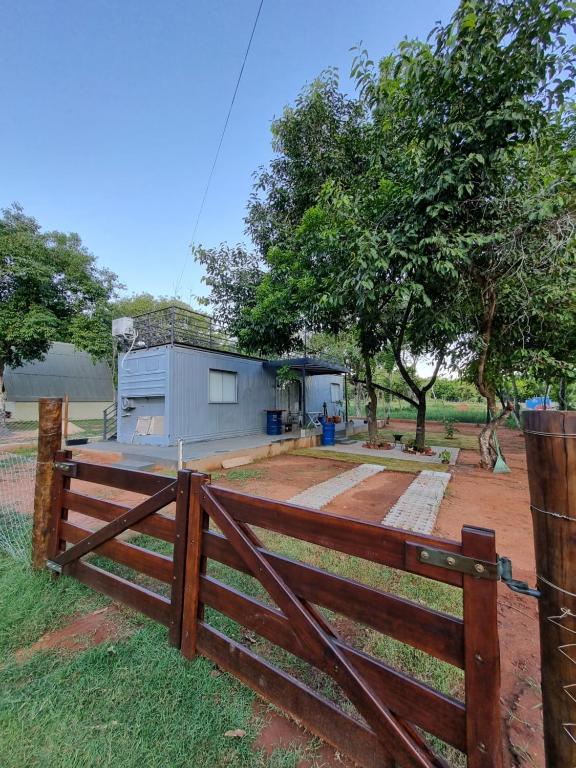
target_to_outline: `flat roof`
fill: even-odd
[[[275,370],[286,366],[291,369],[301,371],[305,369],[306,375],[344,374],[350,372],[347,368],[338,363],[313,357],[301,357],[297,358],[287,358],[265,361],[263,364],[264,368]]]

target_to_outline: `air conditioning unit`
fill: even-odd
[[[112,336],[120,338],[134,338],[134,322],[132,317],[122,317],[112,320]]]

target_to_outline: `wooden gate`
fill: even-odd
[[[52,568],[67,573],[170,626],[170,639],[188,659],[201,654],[219,665],[366,768],[437,767],[447,765],[429,743],[428,733],[467,754],[469,768],[502,768],[496,599],[498,565],[493,531],[464,526],[460,542],[421,535],[242,494],[211,485],[208,476],[182,471],[174,478],[71,461],[69,455],[61,454],[53,505],[54,518]],[[273,552],[262,546],[253,526],[463,589],[463,618],[452,616]],[[319,607],[343,616],[464,670],[465,702],[459,701],[359,650],[338,635]],[[354,706],[356,714],[346,711],[210,625],[203,612],[206,605],[331,676]],[[172,585],[170,599],[79,559],[92,551]],[[132,508],[92,498],[69,488],[71,477],[147,494],[149,498]],[[257,578],[275,605],[262,602],[214,578],[206,571],[210,559]],[[115,538],[128,528],[175,543],[172,558]],[[67,520],[67,510],[74,510],[109,523],[97,532]],[[175,516],[156,511],[175,500]]]
[[[170,642],[179,648],[181,631],[187,518],[190,499],[190,472],[180,472],[176,478],[79,461],[71,461],[71,453],[62,451],[56,455],[48,565],[51,570],[74,577],[89,586],[141,612],[168,627]],[[112,573],[80,559],[91,552],[169,585],[170,596]],[[134,506],[91,496],[69,487],[72,479],[146,495],[145,499]],[[174,545],[172,557],[116,537],[130,529]],[[74,511],[105,525],[96,530],[89,523],[69,522],[68,511]],[[175,505],[173,514],[158,511],[170,505]]]

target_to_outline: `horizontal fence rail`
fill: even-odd
[[[497,560],[493,531],[465,527],[459,542],[350,519],[213,486],[208,476],[182,470],[176,478],[72,460],[66,451],[56,455],[56,481],[53,492],[50,567],[75,578],[169,627],[170,640],[188,659],[200,654],[210,659],[363,766],[437,768],[448,765],[428,741],[429,734],[466,754],[469,768],[502,768],[499,701],[499,662],[495,580],[487,577]],[[260,530],[308,543],[463,590],[463,617],[454,616],[273,551],[277,537],[269,537],[267,546],[259,539]],[[326,616],[334,614],[408,645],[464,672],[465,701],[446,694],[379,658],[357,648],[334,628]],[[356,716],[211,625],[205,614],[206,606],[331,677],[358,712]],[[213,561],[258,580],[268,600],[248,594],[216,577],[207,567]],[[132,504],[93,496],[89,484],[139,494],[139,500]],[[90,561],[93,555],[142,575],[135,582]],[[126,535],[144,534],[160,541],[171,553],[156,552],[145,540],[126,540]]]
[[[190,499],[190,471],[181,471],[176,478],[142,472],[136,472],[80,461],[72,461],[69,451],[56,454],[56,466],[52,503],[52,530],[48,564],[51,569],[72,576],[88,586],[124,603],[168,627],[172,644],[180,646],[183,598],[186,532]],[[142,494],[142,500],[132,505],[101,499],[70,488],[73,480]],[[87,555],[95,555],[125,567],[153,580],[170,586],[169,597],[151,586],[140,584],[84,560]],[[143,534],[173,545],[170,556],[119,538],[130,532]],[[82,521],[68,519],[70,511],[82,514]],[[158,511],[170,505],[174,507],[173,514]]]

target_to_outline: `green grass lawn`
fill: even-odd
[[[431,421],[441,421],[445,418],[450,418],[457,422],[468,423],[484,423],[486,418],[486,403],[471,402],[465,403],[446,402],[429,400],[427,405],[426,418]],[[390,417],[396,419],[416,420],[416,408],[398,400],[392,402]],[[379,418],[384,418],[387,412],[385,406],[380,406],[378,413]]]
[[[296,766],[303,750],[277,749],[269,759],[251,747],[262,723],[253,714],[254,693],[230,676],[213,674],[214,666],[204,658],[189,662],[167,644],[167,629],[127,611],[122,616],[133,631],[127,638],[79,653],[47,651],[37,653],[21,665],[15,662],[14,651],[35,642],[44,632],[66,624],[69,617],[107,604],[108,600],[66,577],[53,581],[47,573],[37,574],[0,554],[0,587],[4,599],[0,622],[0,643],[2,663],[2,683],[0,695],[0,750],[2,768],[123,768],[175,768],[206,765],[248,768],[266,766],[281,768]],[[224,737],[225,731],[237,728],[247,731],[243,739]]]
[[[119,615],[129,631],[123,638],[77,653],[51,650],[38,652],[20,665],[15,659],[14,652],[35,642],[44,632],[65,625],[72,615],[86,613],[110,602],[66,576],[53,580],[48,573],[36,574],[0,554],[0,589],[4,597],[0,623],[0,643],[3,681],[0,697],[0,751],[3,768],[98,768],[113,765],[117,768],[183,768],[200,764],[236,768],[294,768],[305,758],[316,768],[323,764],[315,759],[318,740],[312,740],[308,748],[277,749],[269,758],[252,746],[264,722],[254,714],[254,693],[232,677],[215,671],[213,663],[200,658],[190,663],[167,644],[167,629],[126,609]],[[461,615],[461,591],[284,536],[258,530],[267,547],[288,556],[456,615]],[[463,680],[461,671],[406,645],[360,625],[354,625],[353,644],[449,694],[462,697]],[[353,713],[352,708],[332,680],[297,658],[257,636],[247,638],[245,629],[209,608],[205,616],[212,625],[254,650]],[[208,573],[257,598],[270,602],[258,581],[212,561]],[[137,537],[134,543],[168,553],[170,545],[148,537]],[[445,745],[436,744],[453,766],[465,766],[462,755]],[[223,734],[237,727],[247,732],[242,739],[230,739]],[[122,566],[114,565],[113,571],[133,575]],[[324,609],[324,616],[337,622],[342,620]],[[98,557],[99,565],[111,563]]]

